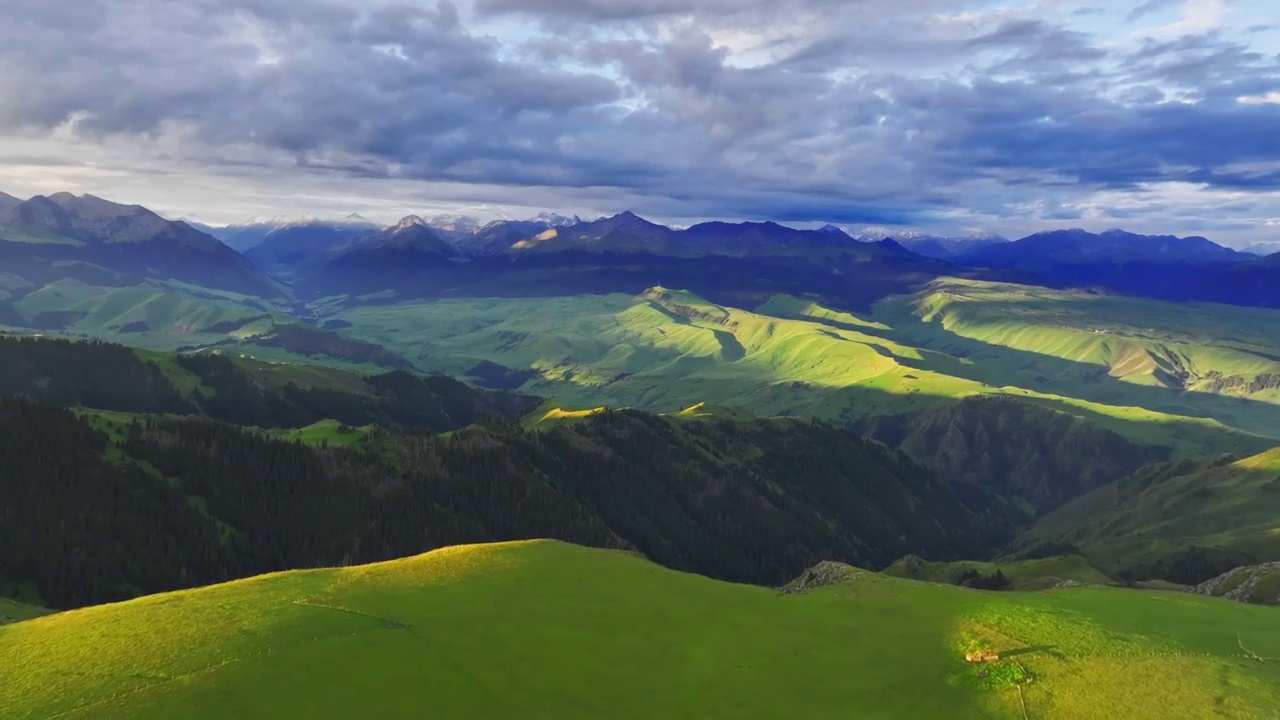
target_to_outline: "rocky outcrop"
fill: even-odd
[[[868,572],[840,562],[824,561],[806,571],[803,575],[781,588],[782,592],[790,594],[802,593],[814,589],[856,580]]]
[[[1260,565],[1239,567],[1196,586],[1192,591],[1197,594],[1216,596],[1239,602],[1274,605],[1280,603],[1280,561]]]

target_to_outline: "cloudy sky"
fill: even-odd
[[[948,233],[982,229],[1015,235],[1047,227],[1124,228],[1139,231],[1202,234],[1233,244],[1280,240],[1280,23],[1273,0],[447,0],[0,0],[0,190],[22,196],[68,189],[146,205],[172,215],[225,224],[251,216],[360,213],[388,222],[410,212],[521,216],[548,208],[591,216],[629,209],[677,224],[712,218],[909,226]]]

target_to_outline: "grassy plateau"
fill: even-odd
[[[719,582],[662,569],[634,555],[540,541],[454,548],[372,566],[281,573],[233,583],[41,617],[0,627],[0,654],[22,661],[0,664],[0,704],[7,718],[272,718],[425,717],[476,718],[1027,718],[1031,717],[1274,718],[1280,709],[1280,620],[1272,609],[1183,594],[1086,587],[1039,592],[983,592],[847,569],[831,584],[795,594]],[[997,652],[997,663],[970,665],[963,657],[974,649]]]

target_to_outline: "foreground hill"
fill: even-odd
[[[1077,546],[1090,560],[1115,573],[1141,578],[1155,577],[1185,584],[1197,584],[1239,566],[1280,559],[1280,535],[1275,531],[1280,517],[1280,450],[1237,461],[1188,462],[1147,468],[1129,477],[1094,490],[1039,520],[1018,542],[1024,548],[1043,543]]]
[[[1270,610],[1201,597],[1080,587],[1043,593],[988,593],[848,571],[833,584],[792,595],[664,570],[630,554],[544,542],[450,548],[380,565],[287,573],[36,619],[0,628],[0,653],[24,662],[0,664],[0,705],[15,720],[60,716],[81,719],[343,717],[553,718],[848,718],[934,718],[1121,717],[1131,718],[1268,717],[1280,706],[1280,628]],[[999,652],[997,664],[969,665],[963,655],[976,649]]]

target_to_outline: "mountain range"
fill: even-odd
[[[420,292],[440,285],[440,277],[418,284],[414,276],[449,269],[463,285],[490,280],[497,274],[551,267],[579,267],[572,275],[586,289],[599,287],[602,275],[634,274],[639,261],[647,268],[635,291],[657,284],[681,285],[686,277],[704,277],[697,285],[705,295],[765,286],[792,289],[816,283],[823,274],[848,275],[870,283],[866,293],[838,292],[848,300],[907,287],[946,274],[1037,283],[1054,287],[1091,287],[1168,300],[1193,300],[1268,307],[1280,306],[1280,295],[1273,290],[1280,273],[1280,261],[1226,248],[1201,237],[1146,236],[1113,229],[1097,234],[1078,229],[1045,231],[1013,241],[987,232],[953,238],[877,227],[849,231],[830,225],[811,231],[768,222],[708,222],[677,230],[628,212],[589,221],[548,213],[526,220],[499,220],[484,224],[465,216],[408,217],[388,229],[354,214],[328,221],[311,217],[259,219],[206,232],[187,223],[170,221],[140,206],[119,205],[94,196],[60,193],[23,200],[9,195],[0,195],[0,255],[15,275],[43,283],[63,277],[120,286],[141,279],[172,279],[260,297],[280,297],[284,279],[309,292],[378,290],[368,278]],[[712,262],[751,276],[747,282],[708,282]]]
[[[1047,265],[1086,265],[1096,263],[1126,263],[1235,262],[1250,259],[1238,252],[1197,236],[1188,237],[1139,235],[1116,229],[1093,233],[1078,229],[1040,232],[1011,243],[998,243],[975,249],[957,256],[963,264],[1033,269]]]

